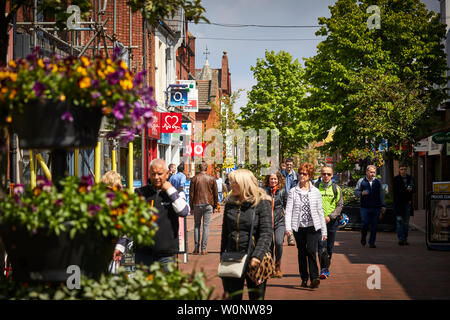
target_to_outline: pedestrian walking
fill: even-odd
[[[384,192],[381,181],[376,178],[376,166],[372,165],[369,165],[366,170],[366,177],[360,178],[357,183],[353,193],[360,198],[360,212],[363,225],[361,231],[361,243],[364,247],[367,243],[366,236],[370,228],[369,244],[370,248],[376,248],[375,244],[378,222],[380,216],[384,215],[386,208],[384,197]]]
[[[281,172],[285,179],[285,185],[286,193],[287,193],[298,184],[299,178],[297,174],[293,168],[293,159],[291,158],[287,158],[285,162],[285,169],[282,169]],[[295,240],[293,235],[288,233],[287,237],[288,245],[291,246],[295,246]]]
[[[271,247],[273,255],[275,258],[275,268],[273,276],[280,278],[284,275],[281,270],[281,262],[283,250],[283,243],[286,230],[285,225],[285,212],[287,200],[287,194],[285,188],[285,183],[283,175],[279,172],[272,174],[266,176],[264,182],[264,188],[267,194],[271,196],[272,204],[272,226],[274,230],[274,235]]]
[[[400,246],[409,245],[408,240],[407,242],[410,216],[414,215],[414,211],[412,201],[412,197],[416,190],[415,183],[413,177],[407,173],[408,166],[405,164],[401,164],[399,168],[399,174],[394,179],[393,184],[394,206],[394,211],[396,216],[397,226],[397,231],[398,243]]]
[[[320,283],[317,261],[318,242],[320,238],[323,241],[327,239],[327,230],[322,205],[322,197],[320,192],[310,181],[314,173],[314,166],[309,163],[302,163],[298,169],[299,178],[300,180],[298,185],[289,191],[286,209],[286,215],[285,219],[286,227],[286,233],[294,235],[298,251],[298,263],[301,280],[301,287],[307,287],[308,276],[311,282],[309,288],[318,288]]]
[[[227,191],[227,188],[224,183],[220,173],[219,171],[217,172],[216,173],[216,180],[218,192],[218,202],[220,203],[223,201],[224,197],[224,193],[228,192]]]
[[[190,188],[190,207],[194,215],[194,238],[195,246],[193,254],[200,254],[200,244],[201,246],[201,255],[207,255],[207,245],[210,220],[213,213],[217,208],[218,202],[218,195],[216,179],[212,176],[206,173],[208,166],[205,162],[200,165],[200,172],[191,179]],[[203,221],[203,228],[201,236],[201,243],[200,240],[200,229]]]
[[[178,233],[179,225],[178,218],[187,216],[189,212],[189,207],[186,201],[183,193],[179,193],[175,187],[174,188],[168,180],[169,172],[165,161],[161,159],[155,159],[150,163],[149,174],[150,184],[135,190],[136,193],[143,196],[147,201],[158,210],[156,224],[158,225],[158,229],[154,237],[154,245],[150,246],[135,246],[135,263],[148,266],[157,261],[163,264],[166,271],[167,265],[175,260],[174,256],[178,253],[179,249]],[[126,237],[122,237],[117,243],[114,251],[113,260],[120,260],[125,249]]]
[[[249,264],[252,267],[258,267],[266,253],[269,252],[273,234],[271,212],[271,199],[262,188],[258,187],[258,182],[252,172],[246,169],[239,169],[228,174],[231,186],[230,194],[226,200],[223,218],[220,250],[221,256],[225,252],[248,252]],[[258,285],[244,272],[242,278],[223,277],[222,280],[224,291],[232,300],[242,300],[244,284],[247,284],[249,300],[264,299],[267,280]],[[250,237],[253,239],[251,248],[248,248]],[[253,215],[253,230],[251,235],[250,233]]]
[[[320,279],[327,279],[330,275],[329,269],[331,264],[331,260],[339,222],[339,220],[343,205],[343,197],[341,188],[336,183],[332,181],[333,171],[332,167],[328,166],[323,166],[321,169],[321,177],[320,181],[316,182],[315,187],[319,189],[322,197],[322,204],[327,230],[327,241],[319,241],[318,246],[318,252],[320,259],[320,265],[321,269],[320,274]]]
[[[169,180],[169,181],[179,192],[184,191],[185,184],[187,179],[186,180],[186,176],[184,173],[184,163],[180,163],[177,168],[177,173],[171,176],[171,177]]]
[[[168,167],[169,171],[169,175],[167,180],[171,180],[170,179],[174,174],[176,174],[177,170],[177,168],[175,164],[171,163]]]

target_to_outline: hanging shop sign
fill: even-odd
[[[155,111],[153,111],[152,114],[152,121],[151,126],[148,130],[148,134],[149,138],[158,139],[160,139],[160,113]]]
[[[182,115],[181,113],[161,113],[160,121],[161,129],[161,133],[181,133]]]
[[[186,89],[182,88],[172,88],[170,91],[170,95],[169,104],[170,106],[183,107],[187,105],[188,103],[188,93]]]
[[[437,144],[443,144],[447,142],[450,142],[450,132],[445,133],[443,132],[439,132],[432,135],[432,141]]]

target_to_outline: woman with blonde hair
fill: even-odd
[[[249,252],[249,265],[256,268],[260,263],[267,252],[269,252],[273,234],[271,211],[271,199],[262,188],[258,187],[258,182],[252,172],[246,169],[239,169],[228,174],[231,187],[231,191],[225,201],[225,206],[223,218],[221,241],[221,257],[224,252]],[[245,281],[249,290],[249,300],[264,299],[266,285],[266,281],[260,284],[256,284],[245,273],[241,278],[222,277],[222,280],[225,293],[231,295],[231,299],[238,300],[242,300],[242,292]],[[252,240],[252,245],[250,249],[248,248],[250,236]],[[253,232],[250,234],[253,215]]]
[[[122,180],[120,174],[112,170],[110,170],[103,175],[100,181],[102,183],[106,184],[109,188],[113,188],[122,189]]]

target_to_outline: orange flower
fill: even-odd
[[[37,187],[36,188],[35,187],[33,191],[34,195],[34,196],[38,196],[42,191],[42,189]]]
[[[81,186],[78,188],[78,191],[81,193],[87,193],[87,186],[83,186],[85,185]]]
[[[89,77],[82,77],[79,81],[79,87],[82,89],[90,87],[91,83],[91,81]]]
[[[118,228],[119,230],[122,229],[122,225],[118,224],[115,226],[117,230]]]
[[[152,281],[154,279],[154,275],[152,274],[149,275],[145,278],[149,281]]]
[[[147,223],[146,222],[146,219],[144,218],[140,218],[140,222],[143,224]]]

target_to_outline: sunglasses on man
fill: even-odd
[[[332,173],[321,173],[321,175],[328,176],[332,176]]]

